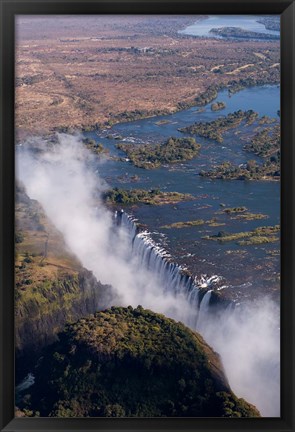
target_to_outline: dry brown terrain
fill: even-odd
[[[122,113],[140,110],[134,115],[147,116],[162,112],[170,112],[179,108],[179,103],[191,103],[212,84],[219,84],[251,77],[271,83],[279,82],[279,42],[259,41],[237,41],[202,39],[180,35],[176,32],[202,17],[184,16],[180,17],[156,16],[115,16],[61,17],[19,17],[17,23],[16,78],[16,124],[19,137],[34,133],[46,133],[55,129],[101,126],[109,121],[113,122],[122,120]]]

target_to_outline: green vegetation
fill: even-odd
[[[189,221],[182,222],[178,222],[162,226],[160,227],[166,229],[174,228],[178,229],[183,228],[187,228],[207,224],[210,226],[220,226],[225,224],[217,222],[216,218],[213,218],[213,219],[205,221],[206,220],[201,219]]]
[[[153,145],[149,144],[143,145],[138,145],[118,143],[117,148],[125,152],[132,163],[136,166],[141,168],[150,169],[158,168],[162,165],[172,163],[180,162],[192,159],[197,156],[201,147],[200,144],[197,144],[194,138],[176,138],[170,137],[165,143]]]
[[[276,119],[272,118],[268,117],[270,116],[265,115],[263,116],[262,116],[258,122],[261,125],[267,124],[271,124],[276,122]]]
[[[218,111],[223,109],[227,106],[226,105],[224,102],[214,102],[216,103],[212,103],[211,106],[211,110],[214,111]]]
[[[226,84],[223,83],[210,85],[203,93],[196,98],[194,102],[190,106],[194,105],[199,106],[204,106],[216,99],[218,95],[218,91],[222,90],[227,88],[230,95],[238,92],[246,88],[268,84],[279,83],[279,76],[278,72],[276,68],[272,68],[267,76],[263,76],[259,77],[249,76],[245,78],[235,79],[230,81]],[[215,68],[214,73],[221,74],[228,71],[226,66]],[[184,109],[180,107],[179,109]]]
[[[250,160],[245,164],[236,166],[229,162],[225,162],[220,165],[215,166],[212,170],[206,172],[202,170],[199,174],[202,176],[214,179],[227,179],[250,180],[280,180],[280,125],[277,124],[273,126],[265,128],[255,134],[250,143],[244,146],[244,149],[257,155],[264,158],[264,162],[260,164],[254,160]],[[268,118],[262,116],[261,120],[265,123],[269,122]]]
[[[199,220],[188,221],[184,222],[178,222],[167,225],[161,226],[161,228],[169,229],[171,228],[175,228],[177,229],[203,225],[206,223],[203,219],[199,219]]]
[[[260,164],[254,160],[250,160],[245,164],[238,166],[234,165],[230,162],[225,162],[220,165],[215,166],[212,170],[208,171],[200,171],[199,175],[205,177],[214,179],[235,180],[280,180],[280,166],[279,161],[275,161],[268,160],[262,164]]]
[[[164,125],[169,124],[173,121],[169,120],[164,119],[160,120],[154,123],[157,125]]]
[[[257,213],[258,214],[247,212],[238,215],[234,217],[231,217],[231,219],[244,220],[250,221],[255,220],[267,219],[268,217],[268,216],[263,214]]]
[[[191,417],[260,417],[256,408],[233,394],[224,375],[219,357],[206,343],[200,335],[190,330],[183,325],[139,306],[135,310],[130,306],[126,308],[115,307],[82,319],[71,325],[67,325],[65,331],[59,335],[59,341],[48,348],[35,370],[36,383],[31,388],[24,404],[18,408],[39,412],[41,416],[58,417],[156,417],[160,416]]]
[[[247,212],[247,208],[245,207],[234,207],[232,208],[226,208],[221,211],[223,212],[217,212],[220,213],[225,213],[229,215],[231,215],[231,219],[244,220],[257,220],[264,219],[268,218],[268,216],[263,214]]]
[[[195,105],[199,106],[203,106],[206,105],[216,99],[218,95],[218,91],[224,88],[226,86],[222,84],[219,85],[210,85],[205,92],[204,92],[199,96],[195,99]]]
[[[98,143],[93,139],[88,138],[84,138],[83,141],[87,148],[98,154],[107,153],[109,152],[103,147],[103,144],[99,143]]]
[[[104,126],[112,126],[113,124],[125,122],[129,122],[141,119],[146,118],[168,114],[170,113],[168,109],[159,110],[157,109],[152,110],[142,109],[141,110],[137,109],[135,110],[127,111],[127,110],[120,113],[115,114],[110,112],[111,120],[104,122]]]
[[[50,277],[46,278],[42,281],[36,282],[34,272],[30,269],[34,267],[34,262],[31,263],[31,258],[27,258],[28,265],[22,270],[23,276],[18,272],[15,290],[16,346],[17,354],[29,350],[31,355],[41,347],[56,338],[56,333],[62,329],[66,321],[72,321],[77,319],[87,313],[92,313],[100,307],[104,307],[106,300],[110,294],[106,287],[97,282],[91,273],[85,270],[73,275],[61,275],[55,279]],[[46,266],[43,268],[39,268],[40,273],[46,275]]]
[[[238,241],[237,244],[242,245],[258,244],[274,242],[279,240],[279,238],[273,235],[281,230],[279,224],[274,226],[269,226],[259,227],[251,231],[242,232],[234,233],[228,233],[223,231],[219,231],[218,234],[210,236],[204,236],[203,239],[212,240],[222,243],[234,241],[247,238],[249,240],[243,240],[242,242]]]
[[[274,84],[275,83],[279,83],[278,74],[276,68],[272,68],[273,78],[271,74],[268,75],[270,76],[260,78],[252,76],[249,76],[245,78],[242,78],[238,80],[233,80],[228,83],[228,88],[229,94],[233,94],[238,92],[246,88],[262,85],[270,83]]]
[[[266,33],[262,33],[241,29],[243,28],[231,27],[223,27],[221,28],[211,28],[210,32],[215,34],[218,36],[232,38],[238,38],[246,39],[251,38],[269,40],[278,40],[280,37],[279,33],[278,35]]]
[[[235,207],[231,208],[225,208],[223,211],[223,212],[228,214],[237,213],[242,213],[246,211],[248,209],[245,207]]]
[[[238,110],[224,117],[220,117],[214,121],[208,122],[197,122],[190,126],[178,129],[180,131],[186,133],[195,134],[203,137],[212,139],[220,143],[224,142],[223,141],[223,133],[232,128],[236,127],[244,121],[249,125],[255,121],[259,114],[252,110],[244,111]]]
[[[278,241],[279,239],[278,237],[272,236],[266,237],[268,236],[252,236],[251,238],[247,240],[243,240],[236,243],[242,246],[252,245],[256,245],[270,243]]]
[[[39,358],[42,347],[56,340],[56,334],[63,329],[66,321],[75,321],[85,315],[106,307],[112,294],[109,286],[100,284],[90,272],[84,269],[77,259],[68,250],[61,235],[46,217],[37,201],[30,199],[26,194],[24,188],[16,183],[16,234],[15,257],[15,344],[17,365],[16,370],[17,376],[24,375],[30,370],[35,357]],[[39,230],[41,224],[43,229]]]
[[[276,126],[266,128],[259,132],[255,134],[251,141],[251,143],[246,145],[244,149],[252,152],[259,156],[266,158],[272,163],[276,163],[280,162],[280,125],[274,125]]]
[[[184,194],[176,192],[163,192],[158,189],[145,190],[143,189],[133,189],[127,190],[119,188],[114,188],[104,193],[103,198],[107,203],[116,204],[120,204],[124,205],[142,203],[152,205],[173,204],[182,201],[189,200],[193,199],[193,196],[189,194]]]

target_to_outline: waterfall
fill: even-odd
[[[115,219],[118,226],[122,226],[127,230],[130,240],[130,256],[137,260],[139,265],[147,270],[151,270],[159,283],[164,293],[168,292],[176,297],[180,296],[184,297],[192,308],[194,314],[190,317],[187,317],[187,325],[194,329],[199,329],[202,322],[206,321],[206,317],[210,311],[210,301],[214,286],[218,287],[223,278],[216,275],[211,276],[203,275],[194,278],[190,275],[185,268],[173,262],[170,254],[161,246],[155,243],[151,237],[149,231],[140,231],[136,225],[137,220],[121,210],[115,213]]]
[[[20,384],[16,386],[16,393],[18,393],[22,392],[27,389],[34,384],[35,380],[34,375],[31,373],[29,373],[23,380]]]
[[[268,297],[252,301],[249,295],[247,302],[235,303],[227,308],[228,301],[223,301],[219,293],[227,287],[221,277],[201,275],[195,278],[188,274],[185,268],[173,263],[173,258],[160,246],[153,241],[149,232],[140,230],[134,219],[122,211],[117,213],[112,220],[109,213],[100,201],[95,211],[93,197],[104,190],[104,183],[100,177],[88,169],[91,161],[77,137],[62,134],[58,136],[58,142],[54,149],[44,140],[34,138],[17,156],[17,164],[18,178],[24,183],[29,197],[39,201],[49,219],[63,235],[68,248],[77,256],[83,266],[93,272],[95,277],[111,286],[117,296],[113,301],[116,306],[142,305],[166,316],[182,322],[194,330],[201,328],[201,333],[205,339],[221,356],[230,382],[234,391],[242,397],[257,405],[265,415],[270,417],[280,415],[280,370],[279,329],[280,321],[279,306]],[[235,297],[239,297],[239,290],[246,290],[250,281],[231,288],[237,289]],[[37,154],[33,149],[37,148],[43,150]],[[76,216],[69,218],[69,213]],[[162,281],[162,285],[155,280]]]
[[[216,275],[200,275],[196,278],[189,275],[185,268],[173,262],[172,256],[160,245],[156,244],[148,231],[141,231],[136,224],[137,220],[122,211],[116,214],[116,221],[119,226],[125,227],[130,251],[130,260],[134,259],[138,268],[150,270],[153,275],[159,281],[158,289],[162,290],[167,301],[171,303],[171,295],[174,296],[177,307],[169,316],[182,322],[192,329],[198,331],[204,338],[221,356],[226,374],[233,389],[236,393],[258,406],[264,416],[279,415],[280,362],[279,349],[279,315],[271,302],[264,299],[255,303],[242,304],[220,298],[219,294],[221,290],[228,288],[223,277]],[[238,289],[247,287],[249,283],[245,283],[234,287]],[[265,397],[265,387],[269,388],[269,395]]]
[[[19,402],[21,398],[21,394],[35,383],[35,378],[33,374],[31,373],[29,373],[15,388],[15,399],[17,404]]]
[[[198,331],[202,331],[202,327],[204,326],[204,322],[206,322],[206,316],[207,316],[209,312],[209,308],[212,291],[213,290],[208,290],[204,296],[200,305],[199,310],[198,316],[196,324],[196,327]]]

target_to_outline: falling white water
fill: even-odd
[[[17,387],[16,385],[16,392],[22,392],[34,384],[35,380],[35,379],[32,373],[29,373]]]
[[[136,221],[122,211],[119,217],[129,233],[133,253],[144,267],[152,268],[154,273],[162,283],[162,290],[175,293],[177,299],[179,295],[185,298],[191,307],[190,314],[181,320],[193,329],[201,333],[211,345],[222,357],[226,373],[232,388],[238,395],[255,404],[264,416],[280,416],[280,354],[279,307],[268,299],[238,307],[233,303],[212,308],[210,304],[212,297],[213,289],[219,290],[225,287],[220,285],[222,277],[215,275],[210,277],[203,275],[194,279],[183,275],[181,267],[168,261],[170,257],[163,249],[155,244],[147,232],[138,233],[134,226]],[[266,397],[265,388],[269,389]]]
[[[197,322],[196,325],[196,329],[202,333],[206,327],[206,323],[209,312],[209,307],[212,291],[213,290],[208,290],[204,296],[201,303],[200,304]]]
[[[33,374],[31,373],[29,373],[15,388],[16,403],[18,403],[19,399],[21,398],[21,394],[26,390],[32,386],[35,382],[35,378]]]
[[[139,233],[133,220],[126,214],[117,215],[116,225],[113,216],[104,206],[99,197],[100,193],[106,189],[105,183],[93,172],[92,167],[99,170],[97,163],[80,143],[80,138],[66,135],[58,135],[59,143],[47,149],[46,144],[38,139],[38,153],[27,151],[25,144],[17,154],[17,177],[23,182],[30,197],[39,201],[52,222],[63,234],[69,249],[77,255],[84,267],[92,271],[98,280],[111,285],[116,292],[119,305],[141,305],[181,321],[202,333],[206,340],[221,354],[226,372],[231,386],[238,396],[243,397],[256,405],[265,416],[279,416],[279,353],[278,308],[269,299],[253,304],[249,303],[240,309],[230,308],[219,310],[217,315],[212,313],[217,307],[211,308],[211,300],[214,288],[220,286],[221,276],[202,276],[194,280],[185,273],[183,268],[171,262],[171,258],[163,248],[154,244],[147,232]]]

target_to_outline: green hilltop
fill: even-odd
[[[34,372],[36,381],[25,398],[28,402],[27,406],[19,406],[26,414],[56,417],[156,417],[162,416],[185,417],[260,417],[259,413],[254,406],[235,396],[229,386],[218,354],[213,351],[199,334],[190,330],[182,324],[139,306],[135,309],[130,306],[126,308],[114,307],[79,320],[73,324],[68,324],[57,342],[48,347]]]

